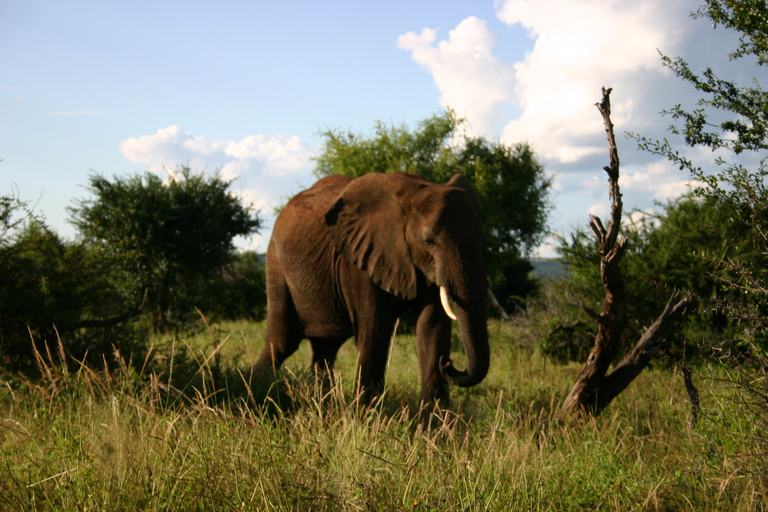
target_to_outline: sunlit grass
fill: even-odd
[[[688,429],[689,404],[680,376],[665,368],[645,372],[600,418],[570,425],[559,416],[559,406],[580,367],[554,365],[520,341],[521,327],[492,324],[493,355],[490,376],[479,386],[465,390],[452,389],[452,406],[434,412],[430,430],[421,428],[418,413],[419,375],[413,336],[398,336],[391,351],[385,396],[381,402],[365,409],[353,398],[355,354],[353,341],[342,347],[333,384],[317,383],[309,366],[310,354],[306,343],[288,362],[279,382],[265,401],[256,401],[238,379],[247,379],[250,362],[263,345],[263,325],[242,324],[217,325],[185,340],[157,340],[141,372],[115,363],[108,369],[93,369],[43,353],[39,360],[41,379],[33,381],[17,375],[3,375],[0,391],[0,505],[5,510],[647,510],[757,510],[766,508],[762,459],[751,454],[753,427],[729,401],[730,388],[715,380],[698,378],[704,412],[694,432]]]

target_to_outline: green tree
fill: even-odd
[[[155,174],[146,173],[110,180],[98,174],[91,175],[89,188],[94,197],[76,201],[76,206],[70,209],[71,219],[83,239],[119,257],[128,276],[123,285],[136,296],[145,295],[144,309],[148,314],[152,330],[156,332],[179,326],[194,313],[194,306],[205,301],[200,295],[211,275],[231,260],[234,254],[233,239],[239,235],[248,235],[258,231],[262,222],[250,206],[246,206],[228,190],[231,183],[216,175],[195,174],[187,167],[182,167],[165,181]]]
[[[703,185],[695,191],[699,196],[716,199],[728,207],[730,214],[741,227],[724,232],[729,241],[725,250],[713,259],[723,281],[744,299],[733,303],[732,317],[741,319],[744,326],[750,326],[741,334],[747,341],[765,331],[768,308],[768,197],[765,180],[768,170],[765,152],[768,148],[768,92],[764,91],[756,77],[749,86],[721,78],[710,66],[698,75],[684,59],[662,56],[664,64],[702,95],[694,109],[688,110],[679,105],[664,113],[675,121],[670,133],[683,137],[685,147],[710,149],[713,154],[712,163],[699,164],[679,150],[667,139],[653,140],[633,134],[641,149],[663,156],[690,174]],[[730,60],[751,59],[759,69],[768,64],[768,6],[764,0],[748,0],[737,2],[726,0],[706,0],[693,17],[710,19],[714,26],[736,31],[740,36],[738,47],[729,53]]]
[[[16,192],[0,196],[0,247],[5,246],[10,242],[15,229],[22,225],[26,220],[35,218],[29,208],[29,202],[21,200]]]
[[[199,308],[208,316],[209,320],[236,320],[245,319],[255,321],[259,321],[266,317],[266,295],[265,262],[264,256],[253,251],[244,251],[233,254],[231,261],[226,264],[217,272],[213,274],[204,294]]]
[[[714,348],[725,338],[737,337],[737,322],[730,322],[723,308],[723,304],[738,304],[744,300],[744,295],[727,285],[724,269],[715,262],[715,256],[733,249],[749,259],[750,265],[759,264],[760,255],[749,247],[752,241],[748,236],[748,227],[734,219],[729,206],[716,198],[687,195],[665,205],[660,213],[642,216],[634,221],[626,220],[628,229],[623,231],[629,242],[627,251],[622,259],[622,273],[625,278],[629,324],[623,336],[624,350],[656,319],[674,289],[694,292],[706,306],[696,315],[690,314],[681,320],[676,328],[678,335],[669,345],[682,351],[686,345]],[[589,329],[593,322],[580,310],[580,306],[597,309],[605,294],[599,275],[599,257],[594,249],[594,238],[584,230],[576,230],[566,238],[560,238],[557,251],[569,271],[568,278],[560,285],[567,296],[578,297],[578,302],[561,305],[563,318],[559,319],[560,329],[553,329],[553,336],[545,342],[544,351],[564,360],[584,352],[587,346],[574,346],[573,340],[591,346],[592,340],[578,329]],[[579,327],[566,331],[561,326],[573,325]],[[574,339],[564,338],[564,331]]]
[[[110,283],[111,263],[106,255],[93,253],[86,245],[62,241],[29,207],[29,202],[20,199],[16,193],[0,197],[0,354],[4,367],[22,369],[35,366],[31,356],[33,339],[41,352],[45,352],[45,344],[56,354],[59,334],[67,338],[67,351],[79,359],[87,352],[98,358],[111,348],[113,344],[127,346],[136,338],[132,333],[123,331],[121,340],[113,338],[122,320],[131,310],[124,303],[124,299]],[[123,315],[115,317],[114,311],[123,311]]]
[[[33,362],[30,356],[32,349],[31,336],[40,351],[45,352],[45,345],[56,354],[60,335],[67,351],[79,359],[87,353],[97,360],[104,354],[111,356],[112,346],[131,350],[142,336],[132,328],[125,329],[125,324],[136,311],[138,305],[127,302],[131,299],[112,284],[116,279],[113,261],[105,254],[85,244],[65,242],[38,220],[29,220],[0,250],[0,350],[8,367],[23,368]]]
[[[484,260],[491,287],[507,308],[513,308],[536,287],[529,274],[533,267],[525,258],[538,246],[547,230],[548,196],[551,181],[528,144],[510,146],[478,137],[467,136],[462,129],[462,121],[450,110],[421,121],[413,131],[407,125],[388,125],[380,121],[376,122],[372,136],[339,130],[327,130],[321,133],[324,143],[316,162],[316,173],[319,177],[336,174],[358,177],[371,172],[387,173],[394,172],[417,173],[436,183],[446,183],[455,173],[462,173],[470,179],[477,196],[486,230]]]

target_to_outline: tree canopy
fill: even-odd
[[[714,197],[700,198],[694,195],[686,195],[665,205],[658,205],[658,213],[629,216],[625,221],[624,235],[628,240],[627,251],[622,259],[622,274],[625,280],[629,323],[625,332],[623,349],[654,321],[667,302],[673,289],[694,292],[708,307],[702,309],[698,315],[687,315],[676,331],[681,334],[669,344],[676,349],[682,350],[687,345],[694,347],[714,347],[725,338],[732,339],[737,336],[736,329],[727,319],[726,306],[744,302],[744,295],[727,285],[724,269],[714,261],[714,256],[730,250],[737,251],[749,265],[760,264],[760,254],[752,249],[754,241],[748,235],[749,228],[733,218],[726,204]],[[587,230],[577,229],[567,237],[560,237],[557,252],[569,271],[568,279],[560,285],[567,296],[579,296],[579,303],[567,303],[563,309],[566,318],[560,319],[560,325],[592,325],[580,306],[596,309],[605,296],[599,273],[600,265],[599,256],[594,249],[594,239]],[[570,359],[583,353],[591,341],[585,336],[579,341],[586,345],[574,346],[580,333],[569,332],[571,339],[561,339],[561,329],[545,343],[544,350],[560,359]]]
[[[399,172],[417,173],[436,183],[445,183],[456,173],[464,174],[471,182],[477,196],[486,230],[484,259],[491,286],[508,308],[515,305],[514,299],[529,293],[535,287],[527,275],[533,267],[524,259],[541,241],[547,230],[547,218],[550,208],[548,197],[551,182],[530,146],[526,144],[507,145],[480,137],[469,137],[462,129],[463,121],[452,111],[448,110],[421,121],[413,131],[407,125],[390,125],[376,121],[372,135],[330,129],[321,133],[325,143],[316,159],[316,175],[320,177],[335,174],[357,177],[374,172],[384,173]]]
[[[722,78],[710,67],[697,74],[683,58],[662,56],[665,65],[702,95],[694,109],[687,110],[678,104],[663,114],[675,120],[669,131],[674,135],[682,136],[686,147],[709,149],[712,155],[711,162],[694,161],[667,139],[655,140],[633,134],[641,149],[663,156],[702,184],[696,190],[697,195],[717,201],[741,227],[725,229],[724,234],[730,240],[724,251],[710,257],[720,270],[721,280],[746,298],[733,305],[732,317],[741,319],[743,325],[752,325],[751,333],[744,332],[745,339],[753,338],[756,332],[764,331],[765,319],[768,308],[768,194],[766,188],[768,137],[768,92],[763,90],[757,77],[749,85]],[[711,20],[714,27],[737,31],[740,36],[738,47],[728,53],[730,60],[750,59],[759,70],[768,63],[768,6],[764,0],[747,0],[739,2],[724,0],[707,0],[692,16]]]
[[[97,174],[91,175],[89,189],[94,197],[78,201],[70,210],[72,220],[83,240],[119,254],[135,294],[146,294],[145,307],[149,312],[153,329],[163,329],[186,314],[191,314],[204,279],[231,260],[234,248],[233,238],[252,234],[260,228],[262,220],[229,191],[230,182],[217,175],[194,174],[188,167],[182,167],[165,181],[155,174],[147,173],[109,179]]]

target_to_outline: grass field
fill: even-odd
[[[315,384],[307,344],[288,361],[280,382],[265,401],[248,396],[238,369],[245,372],[263,344],[263,324],[232,323],[179,340],[158,340],[141,371],[113,365],[112,370],[94,369],[43,354],[40,361],[41,379],[32,381],[16,375],[3,375],[0,384],[0,509],[7,510],[117,511],[232,510],[560,510],[762,510],[768,508],[764,455],[759,455],[757,442],[766,435],[743,409],[738,391],[721,379],[725,369],[705,366],[694,373],[702,398],[702,411],[695,429],[689,427],[690,404],[679,373],[673,368],[648,369],[599,418],[573,425],[560,419],[559,407],[579,369],[579,365],[554,365],[531,348],[531,328],[523,324],[491,323],[492,367],[484,383],[468,390],[452,389],[452,406],[434,413],[431,429],[420,429],[416,412],[419,380],[413,337],[398,335],[390,354],[385,397],[372,408],[362,408],[353,400],[355,353],[352,341],[343,346],[333,386]]]

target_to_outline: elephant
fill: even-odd
[[[469,388],[481,382],[489,370],[489,350],[485,301],[488,285],[481,255],[484,228],[476,198],[467,177],[457,173],[446,185],[435,184],[418,175],[401,173],[381,174],[372,173],[354,179],[340,175],[327,176],[291,199],[277,217],[266,255],[267,302],[268,306],[266,344],[255,366],[256,371],[276,370],[298,347],[302,339],[310,339],[314,364],[321,369],[332,369],[340,345],[354,335],[358,352],[357,391],[370,398],[382,392],[389,348],[398,317],[408,308],[415,308],[418,315],[416,326],[417,350],[421,373],[421,403],[448,403],[447,383]],[[465,371],[455,368],[450,356],[452,319],[458,321],[467,360]],[[455,303],[456,314],[451,307],[449,298]]]

